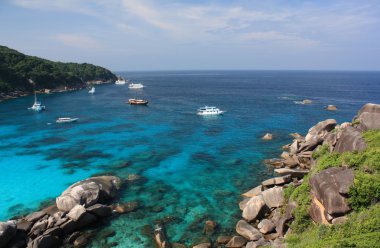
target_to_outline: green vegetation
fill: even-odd
[[[109,80],[115,80],[117,77],[108,70],[101,67],[83,63],[84,64],[54,62],[36,57],[32,56],[28,56],[8,48],[4,46],[0,46],[0,92],[9,92],[17,90],[24,91],[29,91],[43,89],[45,88],[52,89],[59,87],[83,87],[87,81],[98,80],[106,81]]]
[[[286,239],[289,247],[308,247],[312,248],[327,247],[341,248],[352,247],[379,247],[380,241],[380,204],[376,204],[360,212],[353,212],[348,217],[348,221],[343,224],[331,226],[321,225],[310,225],[307,231],[303,232],[290,234]]]
[[[313,154],[313,158],[318,160],[317,164],[308,175],[312,175],[328,168],[345,165],[354,169],[355,178],[354,183],[349,192],[349,202],[354,211],[350,214],[347,222],[343,224],[331,226],[321,225],[317,225],[312,222],[308,214],[308,210],[310,206],[310,189],[308,176],[304,178],[304,182],[296,188],[292,186],[285,189],[285,198],[296,201],[298,205],[294,213],[295,219],[291,225],[292,234],[287,236],[286,241],[290,247],[379,247],[380,241],[380,130],[373,130],[363,133],[363,137],[366,141],[367,145],[367,149],[362,152],[330,153],[327,145],[322,146]]]

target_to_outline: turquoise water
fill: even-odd
[[[191,244],[202,234],[204,220],[211,219],[219,223],[219,233],[233,232],[235,223],[239,218],[241,212],[238,208],[239,194],[272,175],[272,170],[261,163],[263,159],[279,156],[281,145],[291,141],[290,132],[304,132],[318,121],[328,118],[336,118],[339,122],[350,121],[360,107],[367,102],[379,102],[380,88],[380,73],[372,72],[230,71],[189,71],[185,72],[129,72],[120,74],[133,81],[142,83],[148,87],[141,90],[129,90],[127,86],[108,85],[96,86],[96,95],[88,95],[87,90],[39,96],[48,111],[36,114],[26,109],[33,103],[33,96],[21,98],[0,103],[0,162],[1,176],[0,197],[0,220],[35,210],[44,201],[51,200],[72,183],[98,173],[113,173],[124,178],[131,174],[139,174],[145,179],[127,186],[121,197],[121,201],[138,201],[142,204],[138,211],[118,217],[101,229],[100,233],[112,229],[116,230],[116,235],[105,240],[94,240],[91,247],[103,247],[105,242],[112,243],[118,247],[149,247],[151,240],[146,234],[147,225],[154,226],[155,220],[169,217],[173,220],[167,224],[167,232],[170,240]],[[196,109],[204,105],[215,105],[227,111],[225,115],[211,118],[196,116]],[[79,122],[65,125],[54,124],[55,118],[64,116],[79,117]],[[145,98],[150,101],[149,106],[130,106],[124,102],[129,98]],[[274,133],[274,140],[266,143],[260,139],[267,132]],[[310,105],[298,105],[292,101],[310,99],[315,102]],[[339,108],[336,112],[325,111],[323,107],[331,103]]]

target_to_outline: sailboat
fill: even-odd
[[[95,87],[93,87],[87,92],[90,94],[94,94],[95,92]]]
[[[45,106],[40,103],[42,102],[38,102],[37,99],[36,92],[35,95],[35,100],[33,105],[31,106],[33,107],[27,108],[32,110],[38,112],[45,110],[46,108]]]

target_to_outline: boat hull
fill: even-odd
[[[58,119],[57,118],[56,123],[70,123],[75,122],[80,118],[71,118],[69,119]]]

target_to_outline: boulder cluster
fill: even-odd
[[[380,105],[372,104],[366,104],[360,110],[352,123],[343,123],[339,125],[332,118],[322,121],[310,128],[306,136],[295,133],[291,134],[294,139],[292,143],[284,146],[284,151],[279,158],[266,160],[265,162],[275,167],[275,171],[279,176],[264,181],[258,186],[242,194],[243,199],[239,204],[243,218],[236,223],[236,235],[226,243],[224,247],[242,247],[249,248],[265,246],[284,247],[283,238],[289,230],[290,225],[294,218],[293,213],[298,204],[290,199],[287,203],[284,196],[284,188],[293,184],[294,188],[302,184],[303,178],[315,164],[312,154],[323,145],[328,145],[328,151],[341,153],[349,151],[362,151],[366,149],[366,144],[361,135],[363,131],[380,128]],[[312,199],[309,213],[314,222],[326,224],[337,224],[345,221],[345,216],[351,209],[347,201],[348,192],[354,181],[354,171],[344,166],[326,169],[310,177],[309,182],[311,190],[310,194]]]
[[[121,181],[118,177],[110,176],[101,176],[99,177],[93,177],[76,183],[72,185],[56,198],[56,203],[41,210],[30,214],[29,215],[4,222],[0,222],[0,248],[6,247],[19,248],[23,247],[32,248],[42,248],[59,247],[65,244],[71,245],[78,247],[86,243],[87,239],[86,235],[78,231],[84,228],[94,224],[103,218],[111,216],[113,213],[114,206],[105,204],[115,197],[121,185]]]

